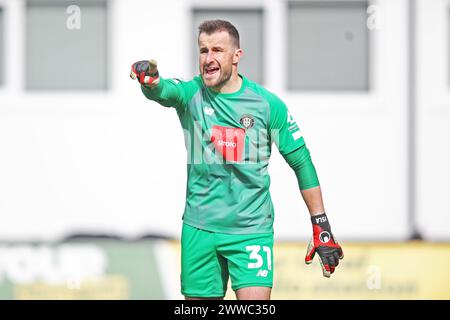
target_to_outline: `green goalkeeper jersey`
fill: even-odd
[[[259,85],[240,75],[243,81],[240,90],[234,93],[218,93],[205,86],[199,75],[189,82],[160,78],[160,82],[155,88],[141,87],[145,96],[167,107],[175,107],[184,133],[187,152],[187,180],[186,201],[183,219],[186,224],[208,231],[235,234],[265,233],[273,232],[274,210],[269,190],[270,178],[267,172],[272,143],[276,144],[283,157],[304,146],[304,139],[298,126],[289,113],[285,104],[275,95]],[[303,189],[319,185],[317,179],[312,179]]]

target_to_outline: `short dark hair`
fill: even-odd
[[[201,33],[205,33],[209,35],[210,35],[216,32],[225,31],[229,34],[237,48],[240,48],[240,42],[239,33],[235,26],[228,21],[217,19],[215,20],[207,20],[201,23],[198,28],[199,32],[199,37]]]

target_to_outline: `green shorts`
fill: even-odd
[[[188,225],[184,223],[182,231],[181,244],[181,293],[186,296],[193,297],[225,297],[229,276],[231,279],[232,289],[236,291],[240,288],[254,286],[272,287],[273,281],[273,233],[255,234],[226,234],[206,231]]]

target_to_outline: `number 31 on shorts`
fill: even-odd
[[[251,246],[246,246],[246,251],[250,251],[249,257],[251,260],[255,260],[254,262],[250,262],[248,263],[248,267],[249,269],[260,268],[262,267],[264,262],[263,260],[263,256],[266,257],[268,271],[272,269],[271,255],[271,251],[270,247],[266,246],[254,245],[249,245]],[[259,253],[261,252],[261,247],[263,251],[263,253]]]

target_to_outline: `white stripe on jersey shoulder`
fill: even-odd
[[[293,133],[292,134],[292,135],[295,141],[296,140],[297,140],[302,137],[302,134],[300,130],[298,131],[297,131]]]

